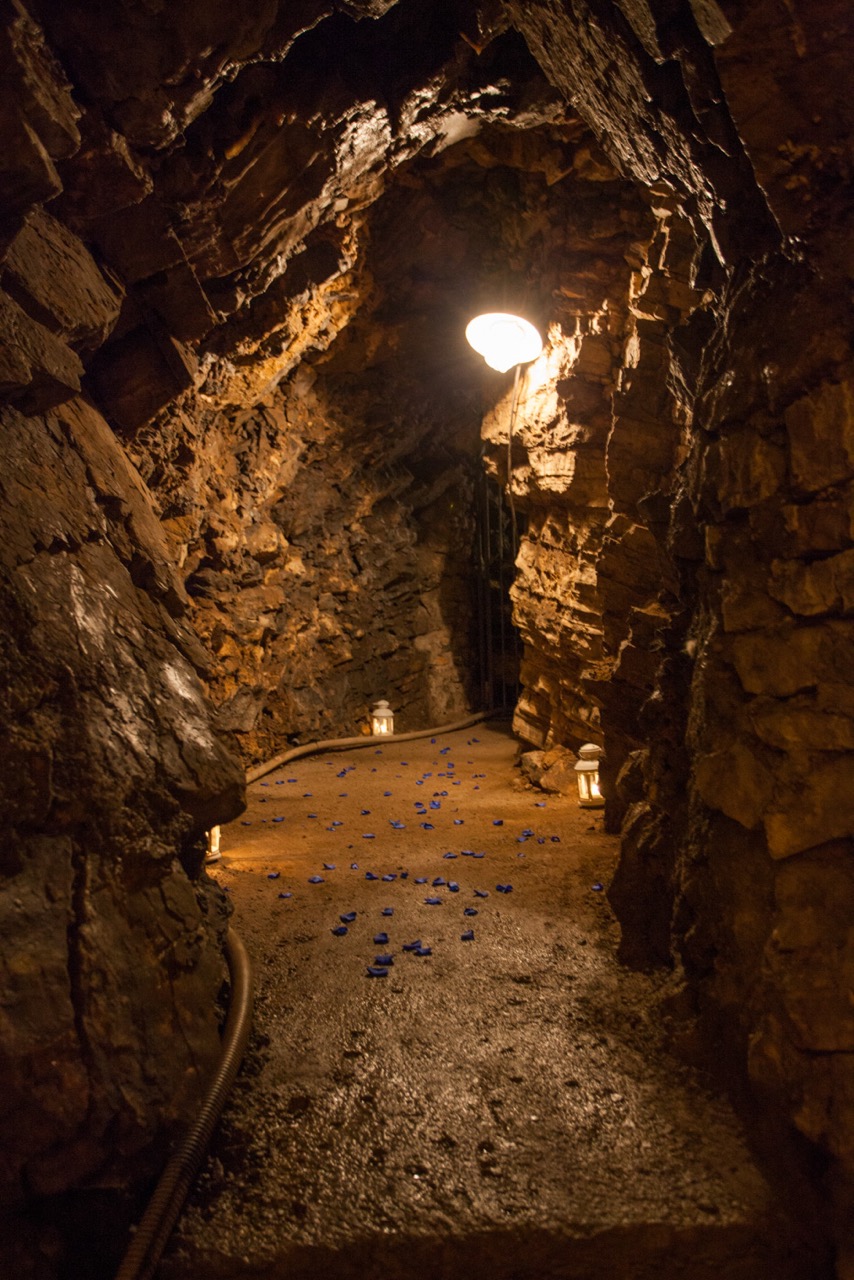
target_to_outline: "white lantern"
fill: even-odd
[[[393,735],[393,714],[386,700],[382,699],[375,704],[371,716],[371,725],[372,735]]]
[[[492,312],[480,315],[471,320],[466,329],[466,339],[476,352],[482,356],[490,367],[502,373],[516,365],[530,362],[538,357],[542,349],[542,339],[534,326],[522,317],[507,313]]]
[[[219,860],[221,856],[220,843],[220,838],[221,830],[219,825],[213,827],[206,833],[207,837],[207,843],[206,862],[212,862]]]
[[[603,807],[605,802],[600,788],[599,765],[602,749],[596,744],[588,743],[581,746],[578,753],[579,758],[574,768],[578,787],[580,808],[596,808]]]

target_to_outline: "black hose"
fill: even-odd
[[[114,1280],[151,1280],[204,1157],[211,1137],[241,1063],[249,1037],[253,1001],[251,964],[243,943],[231,927],[226,938],[226,957],[231,977],[232,991],[223,1039],[223,1049],[216,1073],[193,1126],[167,1164],[119,1268]],[[301,745],[247,771],[247,782],[252,782],[291,760],[313,753],[371,746],[381,742],[398,743],[466,728],[493,716],[496,712],[481,712],[454,723],[435,728],[394,735],[334,739]]]
[[[226,939],[226,956],[231,977],[232,991],[223,1040],[223,1050],[214,1079],[191,1129],[168,1162],[116,1275],[116,1280],[148,1280],[152,1277],[206,1152],[210,1139],[244,1055],[251,1027],[252,999],[252,972],[248,955],[242,942],[233,929],[229,929]]]

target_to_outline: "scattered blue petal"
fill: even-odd
[[[431,800],[429,803],[429,807],[434,810],[439,810],[441,807],[441,802],[437,800]]]
[[[273,817],[273,822],[276,823],[280,823],[284,821],[284,817],[283,816]]]
[[[388,790],[383,792],[384,796],[385,797],[389,797],[393,795],[392,791]]]
[[[369,871],[365,873],[365,880],[375,881],[379,879],[377,875]]]
[[[388,969],[384,967],[367,966],[367,975],[372,978],[386,978],[388,975]]]
[[[390,820],[390,825],[395,829],[404,829],[405,824],[401,821]]]
[[[434,828],[433,824],[428,822],[423,822],[425,823],[421,823],[422,828],[426,830],[433,830]]]
[[[373,940],[375,945],[386,945],[389,940],[389,935],[385,932],[380,932],[374,936]]]
[[[370,813],[370,811],[364,808],[361,812],[361,816],[368,816]]]
[[[462,941],[474,941],[474,932],[471,928],[460,935]]]
[[[432,948],[429,946],[422,946],[416,949],[415,954],[420,957],[427,957],[432,955]]]
[[[446,883],[445,879],[439,876],[438,876],[433,879],[432,883],[433,887],[437,887],[444,886]]]
[[[454,825],[463,825],[465,820],[461,819],[454,819]]]
[[[269,781],[262,781],[260,785],[264,787],[267,787],[271,785]]]
[[[352,923],[357,917],[355,910],[339,915],[339,919],[346,924]]]
[[[476,859],[480,859],[484,858],[485,854],[486,853],[482,852],[476,852],[471,855]]]
[[[316,875],[308,878],[308,883],[313,884],[318,884],[324,882],[323,877]]]
[[[444,859],[456,859],[458,855],[454,852],[448,851],[443,856]]]
[[[346,925],[340,925],[335,927],[331,930],[332,934],[336,936],[344,936],[348,934],[348,929]]]
[[[492,825],[497,826],[502,826],[503,824],[503,820],[501,819],[494,819],[492,823]]]
[[[306,816],[310,819],[316,819],[318,815],[316,814],[318,813],[310,813]]]
[[[394,963],[393,955],[389,954],[381,954],[376,956],[375,955],[374,964],[375,966],[387,968],[392,966]]]
[[[513,891],[513,887],[511,884],[507,884],[503,885],[499,884],[496,887],[496,891],[506,894]]]
[[[535,807],[546,807],[546,802],[535,802]]]
[[[267,874],[267,878],[274,880],[280,878],[280,871],[273,871]]]
[[[382,876],[382,880],[385,882],[389,882],[393,881],[397,878],[395,873],[388,873]]]
[[[424,900],[426,905],[441,905],[442,900],[438,897],[429,897]]]
[[[376,834],[372,833],[363,833],[361,838],[368,839],[374,839]]]
[[[391,917],[394,913],[394,909],[390,907],[386,907],[382,909],[381,914],[386,917]]]
[[[474,895],[479,898],[487,898],[489,895],[488,891],[484,891],[476,889],[474,891]]]
[[[416,951],[422,947],[422,943],[421,940],[415,940],[403,945],[402,950],[405,952],[409,952]]]
[[[292,892],[288,891],[280,892],[277,896],[281,899],[288,899],[292,897]]]
[[[448,888],[450,892],[455,893],[459,892],[460,887],[458,883],[454,881],[450,881],[448,884]]]
[[[416,877],[413,883],[419,884],[423,884],[427,882],[427,876],[421,877]]]
[[[550,841],[556,843],[560,843],[560,837],[556,835],[552,835],[551,837],[550,835]]]
[[[602,891],[604,886],[601,883],[597,882],[592,885],[592,889],[598,892]]]
[[[358,870],[358,865],[355,861],[350,864],[350,869],[353,870]],[[351,847],[353,846],[349,846],[347,847]]]
[[[407,879],[409,875],[409,871],[404,871],[400,873],[400,879],[403,880]]]
[[[469,906],[464,909],[464,915],[470,917],[477,916],[478,910],[473,907]]]
[[[252,825],[251,820],[243,820],[240,825]]]
[[[334,864],[324,863],[322,865],[324,870],[328,871],[332,871],[336,869],[336,867]]]

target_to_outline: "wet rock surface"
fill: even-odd
[[[295,761],[251,786],[247,814],[223,832],[223,859],[211,870],[235,904],[234,923],[253,955],[258,991],[254,1039],[204,1172],[160,1271],[169,1280],[201,1272],[213,1277],[369,1277],[418,1271],[427,1277],[516,1276],[735,1278],[825,1276],[822,1258],[787,1224],[727,1105],[663,1048],[667,982],[623,970],[613,961],[618,932],[603,891],[616,858],[616,842],[602,833],[601,816],[525,784],[515,763],[517,743],[500,725],[486,724],[451,735]],[[403,949],[418,940],[430,955]]]

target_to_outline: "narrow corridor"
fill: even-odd
[[[614,960],[618,932],[604,893],[616,855],[616,842],[603,834],[601,816],[527,784],[515,764],[517,742],[494,724],[436,737],[301,759],[251,785],[247,812],[223,832],[223,859],[211,869],[234,901],[236,927],[252,953],[258,989],[254,1040],[199,1184],[160,1268],[163,1280],[331,1277],[342,1280],[572,1277],[576,1279],[781,1280],[820,1274],[777,1216],[727,1103],[712,1096],[663,1048],[658,999],[667,980],[622,971]]]

